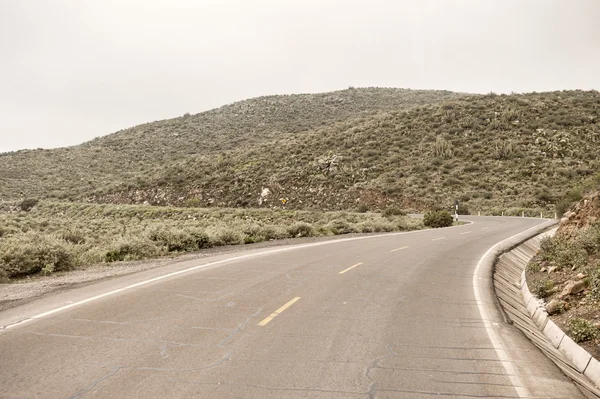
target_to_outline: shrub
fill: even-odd
[[[448,212],[443,210],[439,210],[437,211],[432,211],[425,214],[424,219],[424,225],[428,227],[438,228],[451,226],[453,223],[453,219],[452,215]]]
[[[29,198],[31,199],[26,199],[20,202],[18,206],[23,211],[28,212],[39,203],[38,199]]]
[[[121,237],[112,244],[113,249],[106,252],[105,261],[110,263],[111,262],[129,260],[137,260],[158,255],[160,251],[153,242],[143,237],[128,236],[126,237]]]
[[[79,230],[75,229],[70,229],[66,231],[64,231],[61,235],[61,237],[66,241],[70,243],[79,245],[80,244],[84,244],[86,240],[85,233]]]
[[[0,244],[0,268],[7,277],[17,277],[37,273],[43,270],[47,272],[70,270],[76,266],[76,254],[72,246],[67,242],[61,238],[55,235],[42,234],[31,231],[30,232],[17,234],[11,236]]]
[[[165,246],[168,252],[189,252],[197,250],[201,248],[209,247],[209,237],[203,231],[189,231],[173,229],[157,229],[149,233],[149,239],[161,246]]]
[[[396,206],[391,206],[387,208],[382,212],[382,216],[388,217],[395,216],[403,216],[407,214],[405,211],[400,208]]]
[[[357,209],[357,212],[360,213],[366,213],[369,209],[367,205],[365,204],[360,204]]]
[[[335,220],[327,224],[327,228],[335,235],[339,235],[353,233],[359,232],[358,231],[357,227],[353,226],[346,222],[341,220]],[[374,225],[374,228],[378,227]]]
[[[212,229],[209,233],[210,241],[211,245],[217,246],[230,245],[240,244],[244,243],[245,238],[245,234],[239,230],[237,230],[234,228],[220,228],[219,227]]]
[[[309,237],[314,235],[314,230],[312,226],[306,223],[296,223],[288,228],[287,230],[288,234],[292,237]]]
[[[463,203],[459,203],[458,210],[459,211],[457,211],[459,215],[470,215],[470,212],[467,205]]]
[[[597,261],[595,266],[590,274],[588,288],[589,286],[589,295],[596,300],[600,299],[600,262]]]
[[[552,294],[554,286],[554,281],[547,279],[540,279],[533,282],[533,284],[531,292],[539,298],[545,298]]]
[[[593,324],[589,321],[584,319],[578,318],[574,318],[567,321],[567,326],[571,337],[575,342],[579,343],[589,341],[597,337],[598,335],[598,328]]]

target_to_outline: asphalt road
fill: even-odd
[[[69,291],[0,313],[0,394],[2,398],[380,398],[580,398],[580,393],[568,379],[514,328],[504,322],[489,294],[476,301],[473,276],[480,257],[494,244],[540,223],[540,219],[471,217],[472,224],[451,228],[251,251],[222,255],[195,263],[185,262]]]

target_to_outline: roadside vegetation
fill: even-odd
[[[570,200],[579,197],[572,193],[581,193],[580,188],[567,194],[562,200],[565,204],[566,212],[555,236],[545,239],[542,243],[540,251],[529,264],[527,270],[527,281],[532,292],[547,302],[546,309],[556,323],[576,341],[586,348],[595,358],[600,358],[600,191],[593,191],[582,198],[574,205],[570,205]],[[596,179],[587,184],[587,188],[595,186],[596,190],[600,188],[600,179]]]
[[[285,238],[331,236],[340,234],[385,232],[423,229],[422,220],[410,218],[401,209],[389,209],[384,216],[378,213],[301,211],[273,209],[184,208],[128,205],[94,204],[42,201],[31,206],[32,201],[0,204],[0,279],[7,280],[37,274],[50,274],[101,263],[152,258],[179,254],[217,246],[254,243]]]

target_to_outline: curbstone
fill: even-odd
[[[535,297],[532,296],[532,297],[528,303],[527,304],[527,310],[532,319],[536,311],[540,306],[539,300]]]
[[[580,373],[584,372],[589,363],[591,358],[592,358],[590,354],[582,348],[569,337],[565,335],[562,340],[558,348],[560,352],[572,362],[575,367]]]
[[[594,358],[592,357],[588,365],[585,370],[584,375],[594,382],[597,386],[600,385],[600,362]]]
[[[522,299],[531,318],[543,334],[558,351],[568,359],[574,368],[581,374],[588,378],[596,387],[600,387],[600,362],[594,358],[584,349],[576,343],[557,325],[549,318],[544,306],[544,302],[531,293],[528,287],[525,270],[522,271],[521,278],[521,285]],[[552,236],[554,232],[544,232],[540,237]],[[529,260],[522,259],[518,262],[525,261],[526,264]]]
[[[543,307],[538,307],[532,317],[535,323],[539,328],[541,330],[543,330],[548,321],[548,317],[547,313]]]
[[[552,320],[548,320],[544,329],[543,330],[544,335],[550,340],[554,347],[558,349],[562,340],[565,336],[565,334]]]

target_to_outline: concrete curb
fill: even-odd
[[[527,303],[532,303],[536,306],[526,306],[529,314],[541,331],[564,356],[571,361],[576,370],[587,377],[598,387],[600,387],[600,362],[575,342],[549,318],[544,307],[544,302],[531,293],[527,284],[525,270],[522,273],[522,286],[523,300]]]
[[[507,319],[512,322],[581,388],[585,389],[589,397],[600,398],[600,363],[570,338],[548,317],[544,302],[531,293],[527,283],[525,269],[530,260],[534,257],[540,247],[540,241],[545,236],[551,236],[556,230],[543,232],[557,222],[541,224],[534,232],[528,231],[502,246],[500,253],[496,252],[498,259],[494,269],[493,276],[497,297],[507,315]],[[510,283],[515,287],[514,294],[503,294],[501,289]],[[508,306],[518,300],[522,303],[521,308]]]

